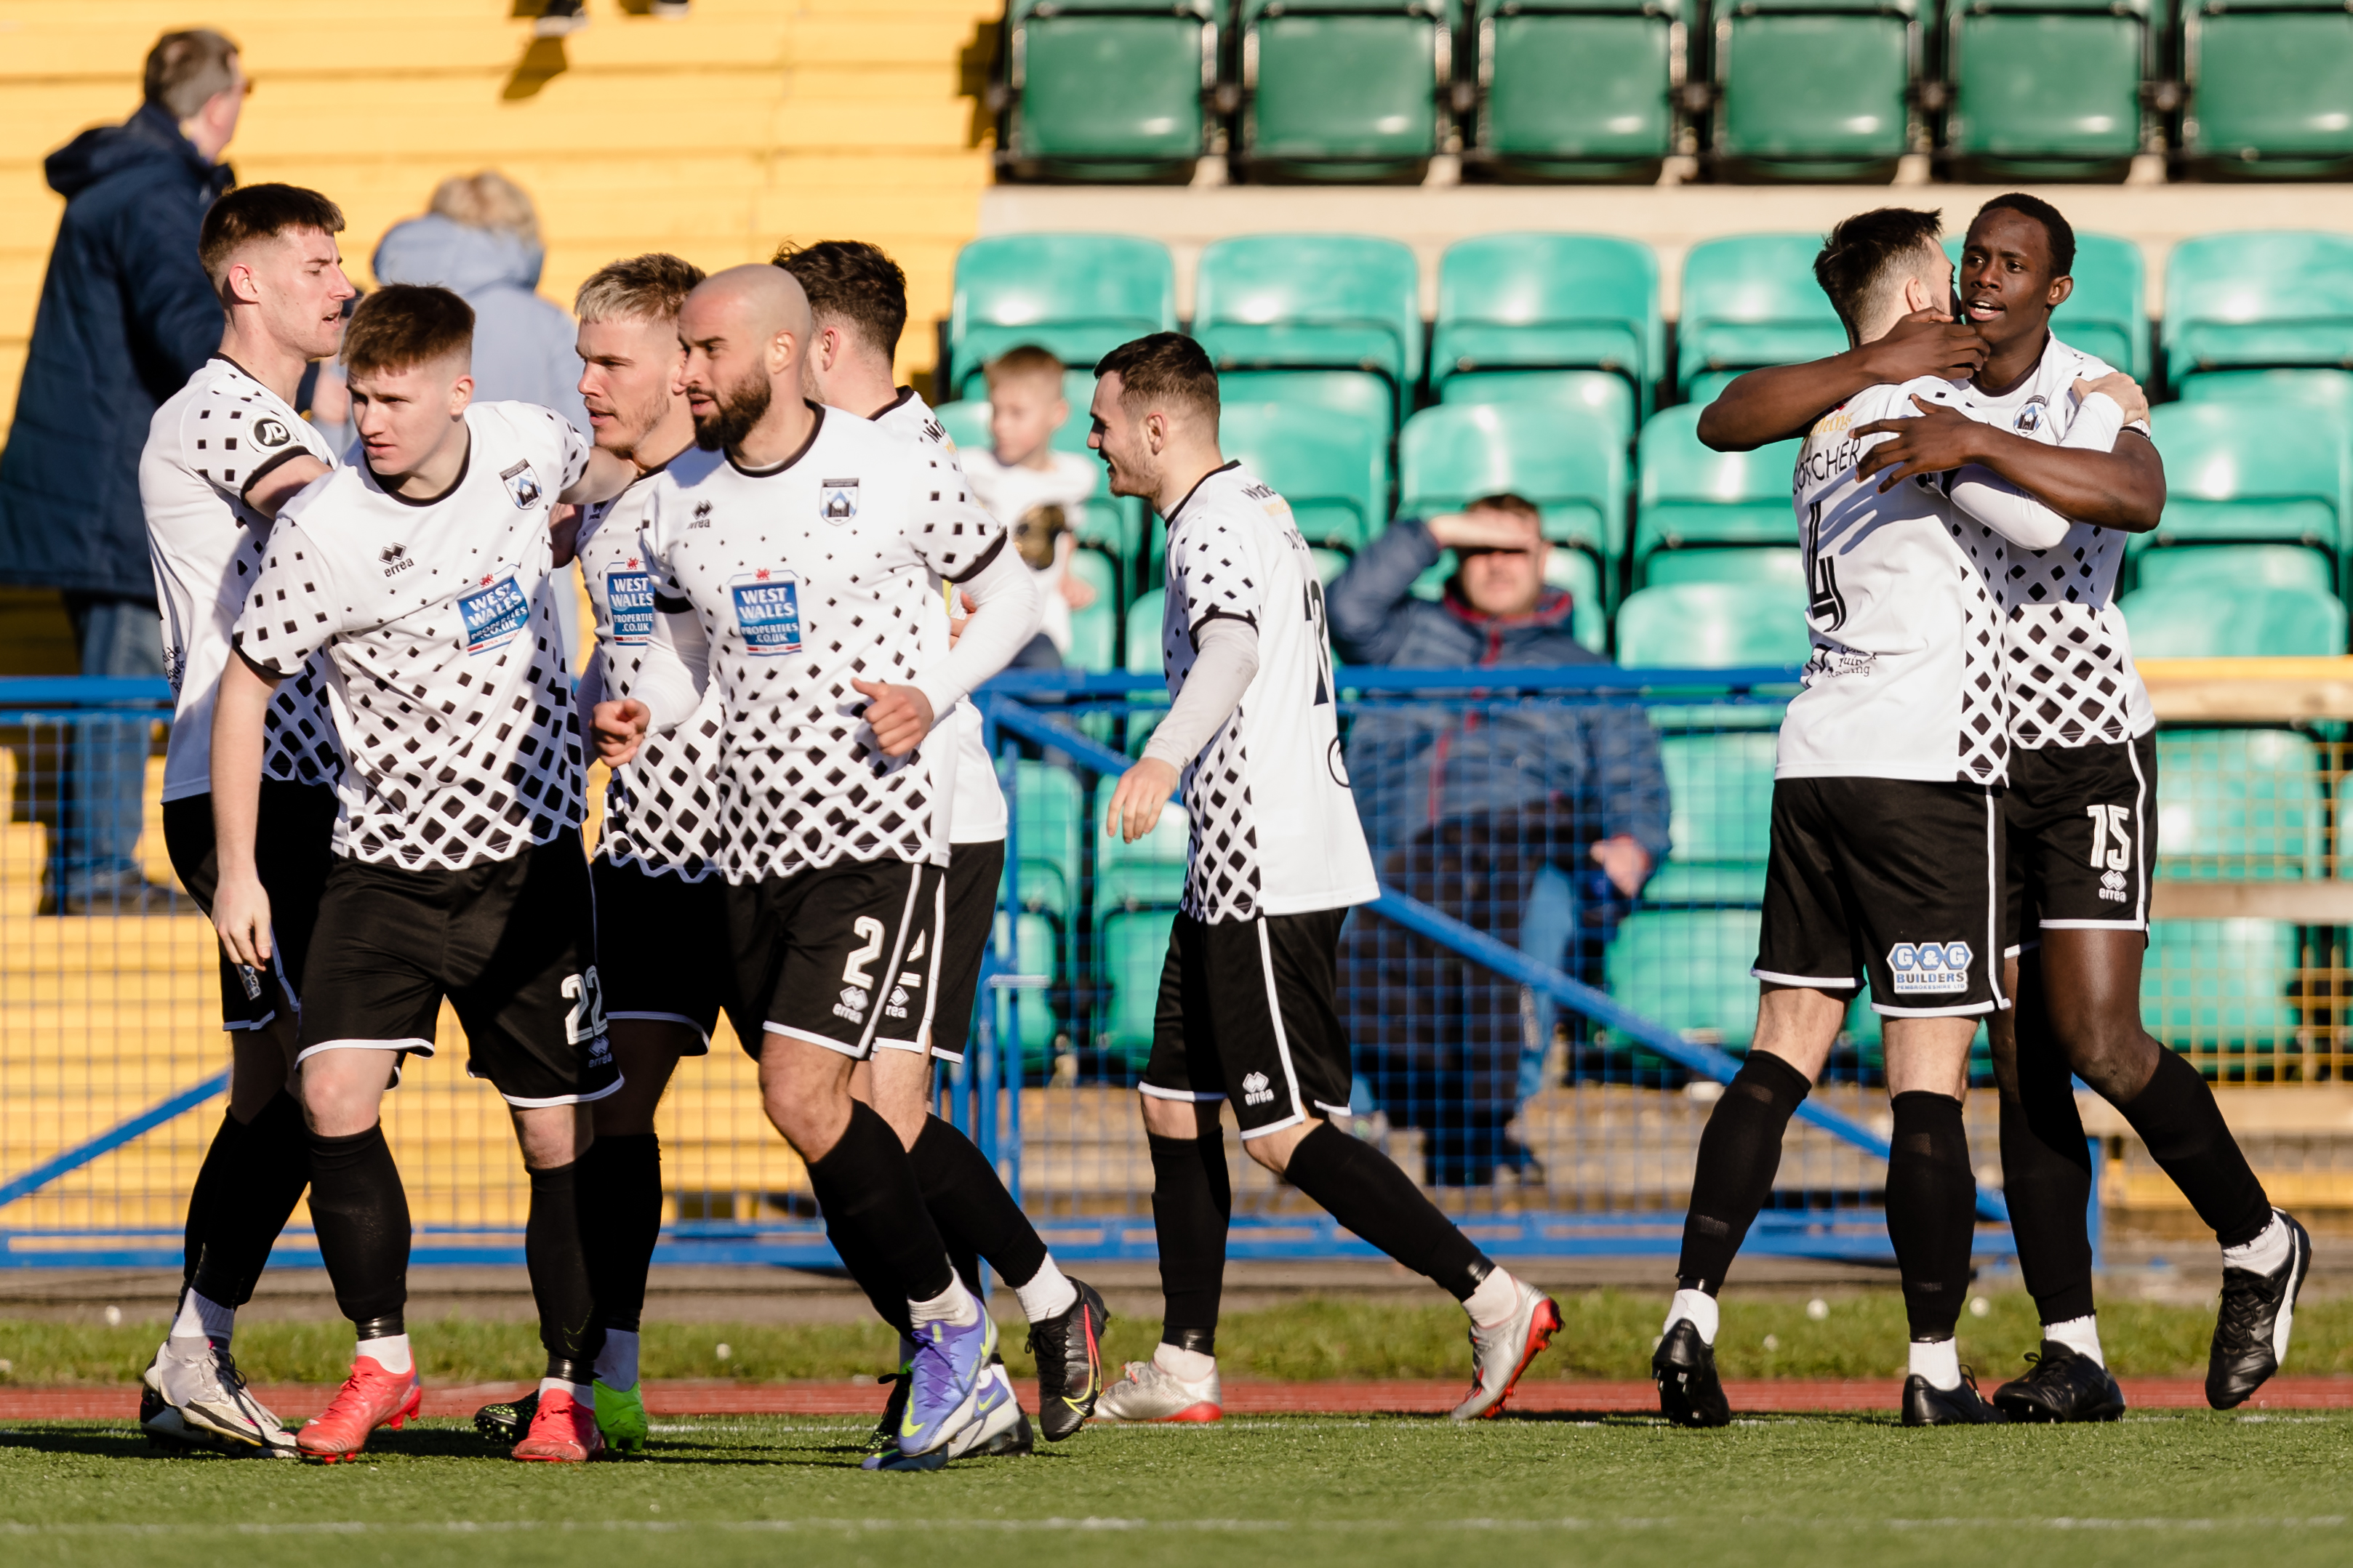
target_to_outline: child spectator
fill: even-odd
[[[1016,666],[1059,665],[1071,644],[1071,611],[1090,606],[1096,597],[1092,586],[1068,568],[1076,545],[1073,524],[1099,487],[1101,470],[1094,460],[1052,447],[1051,437],[1071,416],[1063,391],[1064,365],[1042,347],[1022,346],[1009,350],[986,365],[993,450],[959,454],[976,500],[1011,531],[1015,544],[1035,574],[1044,613],[1039,637],[1051,644],[1055,658],[1047,661],[1035,645],[1015,659]]]

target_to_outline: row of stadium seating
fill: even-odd
[[[2353,163],[2353,121],[2344,110],[2353,70],[2353,18],[2338,0],[1009,0],[995,86],[1000,171],[1012,178],[1114,181],[1185,180],[1203,154],[1229,151],[1249,177],[1299,180],[1419,180],[1435,153],[1460,150],[1467,170],[1519,179],[1651,181],[1670,154],[1704,153],[1717,170],[1738,178],[1885,181],[1903,154],[1936,149],[1963,178],[2120,178],[2135,154],[2171,145],[2200,172],[2271,178],[2341,178]]]

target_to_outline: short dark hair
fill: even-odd
[[[400,371],[453,356],[470,358],[475,315],[470,306],[455,292],[438,285],[387,284],[360,301],[345,330],[342,357],[348,372],[353,374]]]
[[[142,82],[143,102],[162,109],[175,121],[185,121],[197,113],[208,100],[235,84],[233,61],[240,52],[235,41],[212,29],[191,29],[163,34],[150,50],[144,63]]]
[[[2076,251],[2076,239],[2071,225],[2053,205],[2031,195],[2010,192],[1990,199],[1979,209],[1976,218],[1980,219],[1996,211],[2012,211],[2037,223],[2044,229],[2052,268],[2052,280],[2071,276]]]
[[[336,204],[319,192],[285,184],[262,184],[234,188],[220,196],[207,211],[201,224],[198,256],[202,268],[217,287],[234,254],[248,244],[275,237],[290,230],[314,229],[331,236],[345,229],[345,218]]]
[[[1536,504],[1517,493],[1506,491],[1482,496],[1466,503],[1462,510],[1466,511],[1487,510],[1500,511],[1541,522],[1542,511]]]
[[[674,321],[688,293],[706,279],[702,269],[673,254],[656,252],[613,261],[590,275],[576,291],[574,313],[582,322],[613,320]]]
[[[875,349],[894,355],[909,314],[904,271],[881,247],[864,241],[827,240],[802,247],[787,242],[777,249],[772,262],[799,281],[818,322],[847,322]]]
[[[1890,207],[1870,210],[1846,218],[1832,227],[1814,262],[1814,276],[1852,338],[1859,342],[1861,323],[1874,313],[1882,294],[1894,279],[1896,268],[1916,258],[1924,250],[1941,250],[1941,212]]]
[[[1104,356],[1093,368],[1098,378],[1116,374],[1121,377],[1123,403],[1140,401],[1188,404],[1206,416],[1214,428],[1219,411],[1219,382],[1215,368],[1203,348],[1191,337],[1174,331],[1160,331],[1126,342]]]

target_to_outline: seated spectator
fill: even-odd
[[[1014,534],[1016,543],[1036,577],[1044,613],[1039,636],[1013,662],[1017,668],[1060,668],[1072,640],[1071,612],[1094,603],[1093,586],[1068,568],[1077,542],[1071,521],[1080,515],[1099,486],[1101,468],[1095,460],[1052,447],[1051,437],[1071,417],[1063,389],[1064,365],[1043,348],[1021,345],[986,364],[992,450],[959,454],[976,500]]]
[[[1655,735],[1640,706],[1586,697],[1527,697],[1489,700],[1368,700],[1356,715],[1345,753],[1356,800],[1385,884],[1519,948],[1540,878],[1566,886],[1575,909],[1568,950],[1531,953],[1583,978],[1598,978],[1602,947],[1668,847],[1669,794]],[[1343,937],[1344,1005],[1363,1070],[1390,1122],[1422,1130],[1430,1185],[1489,1185],[1499,1163],[1534,1164],[1505,1131],[1523,1098],[1523,1056],[1539,1068],[1556,1009],[1510,980],[1359,910]],[[1571,637],[1571,596],[1544,582],[1546,545],[1534,504],[1508,493],[1477,500],[1462,514],[1399,521],[1367,546],[1325,592],[1335,650],[1345,663],[1418,668],[1605,663]],[[1437,604],[1414,597],[1411,585],[1451,548],[1460,563]]]

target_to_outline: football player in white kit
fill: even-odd
[[[272,184],[238,187],[212,205],[200,229],[199,256],[227,316],[218,353],[155,413],[139,471],[175,708],[166,754],[163,812],[166,844],[177,878],[209,915],[217,882],[210,782],[211,715],[235,626],[280,504],[336,465],[336,456],[293,407],[307,363],[334,354],[342,334],[342,305],[353,297],[335,239],[345,221],[332,200],[309,189]],[[294,1437],[248,1390],[229,1352],[236,1310],[248,1300],[274,1242],[309,1182],[309,1143],[300,1104],[290,1092],[302,968],[329,857],[341,755],[313,668],[283,684],[266,717],[260,876],[271,893],[276,951],[267,970],[237,966],[223,948],[220,968],[223,1026],[234,1041],[229,1105],[190,1193],[182,1298],[167,1337],[143,1378],[142,1422],[157,1440],[292,1457]]]
[[[1199,344],[1166,331],[1124,344],[1098,364],[1090,444],[1103,456],[1113,493],[1148,498],[1167,526],[1163,652],[1172,704],[1139,760],[1114,786],[1104,827],[1132,843],[1150,833],[1180,784],[1190,824],[1187,881],[1161,978],[1150,1057],[1138,1088],[1155,1177],[1153,1205],[1165,1299],[1164,1334],[1150,1361],[1129,1363],[1101,1401],[1105,1413],[1124,1420],[1198,1422],[1222,1418],[1215,1342],[1231,1195],[1221,1132],[1221,1109],[1230,1101],[1246,1153],[1314,1199],[1349,1230],[1450,1292],[1469,1314],[1474,1379],[1456,1419],[1497,1415],[1522,1373],[1561,1325],[1553,1300],[1495,1265],[1385,1154],[1334,1125],[1348,1114],[1351,1060],[1336,1006],[1336,947],[1345,912],[1380,891],[1344,770],[1321,584],[1286,501],[1219,450],[1218,375]]]
[[[1092,1412],[1101,1386],[1101,1339],[1110,1313],[1093,1287],[1065,1276],[985,1154],[955,1126],[933,1114],[934,1060],[962,1061],[987,948],[993,940],[1008,814],[985,741],[982,716],[968,698],[959,701],[934,734],[953,742],[954,783],[948,805],[951,851],[935,940],[941,946],[940,973],[927,1049],[880,1048],[853,1072],[853,1093],[873,1104],[908,1148],[929,1208],[968,1288],[978,1289],[975,1257],[986,1261],[1015,1291],[1030,1325],[1029,1344],[1039,1373],[1039,1423],[1050,1442],[1073,1436]],[[780,250],[775,262],[801,282],[812,310],[813,336],[806,368],[816,400],[868,419],[955,462],[955,447],[914,387],[895,384],[892,360],[907,315],[904,273],[881,248],[860,241],[824,241]],[[1025,1424],[1008,1420],[1001,1433],[975,1433],[974,1443],[987,1452],[1027,1450]],[[869,1453],[888,1454],[907,1384],[901,1377]],[[875,1273],[850,1237],[839,1236],[850,1247],[844,1259],[863,1287]],[[897,1323],[905,1308],[883,1289],[868,1289],[884,1319]],[[902,1375],[913,1348],[902,1327]]]

